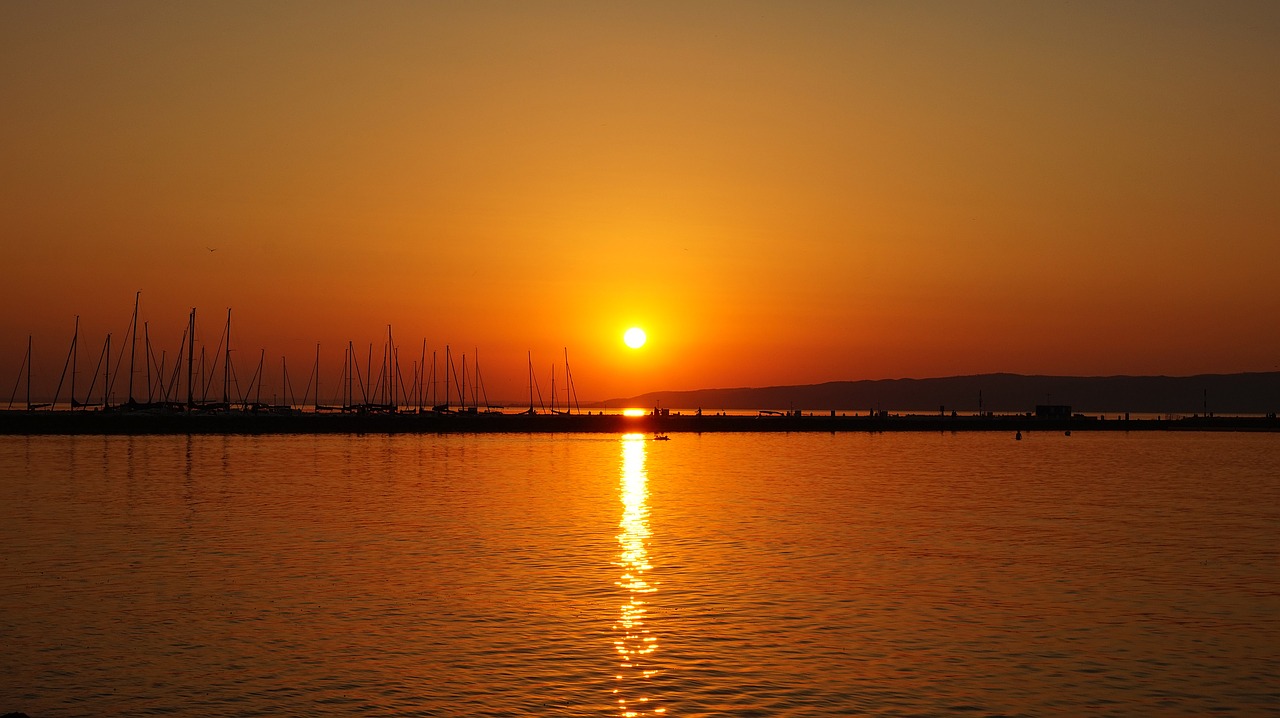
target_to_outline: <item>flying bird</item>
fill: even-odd
[[[205,247],[207,248],[209,252],[214,252],[218,250],[215,248],[209,247]]]

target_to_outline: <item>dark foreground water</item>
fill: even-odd
[[[1031,434],[1018,443],[1005,434],[674,434],[669,441],[606,435],[0,437],[0,713],[21,710],[36,718],[113,715],[742,716],[955,715],[1280,715],[1280,436],[1272,434]]]

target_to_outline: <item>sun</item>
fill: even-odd
[[[623,338],[624,343],[629,347],[633,349],[637,349],[641,347],[646,343],[647,337],[643,329],[636,327],[632,327],[625,332]]]

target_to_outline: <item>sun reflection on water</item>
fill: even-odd
[[[648,598],[657,589],[646,580],[646,573],[652,568],[648,560],[646,543],[650,535],[648,523],[646,456],[646,437],[642,434],[627,434],[622,437],[622,456],[620,490],[624,510],[620,524],[622,531],[618,536],[620,550],[618,564],[623,573],[615,584],[626,592],[626,601],[621,605],[619,618],[613,627],[616,637],[614,643],[619,663],[614,692],[620,714],[626,718],[648,715],[662,715],[667,712],[648,693],[647,681],[659,672],[653,666],[652,657],[658,647],[658,641],[645,626]]]

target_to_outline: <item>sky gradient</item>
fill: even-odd
[[[421,349],[478,353],[491,399],[525,397],[528,350],[544,388],[567,346],[579,397],[595,400],[650,391],[998,372],[1088,375],[1280,371],[1280,4],[1271,2],[681,3],[6,2],[0,5],[0,214],[4,275],[0,290],[0,386],[9,393],[32,334],[38,384],[54,385],[79,314],[83,373],[109,331],[121,340],[138,290],[153,343],[173,356],[192,306],[211,351],[231,307],[238,376],[250,375],[261,348],[273,367],[286,355],[295,382],[309,370],[318,341],[327,373],[338,370],[347,341],[380,353],[387,323],[394,325],[405,375]],[[633,324],[649,333],[645,348],[628,350],[621,336]]]

